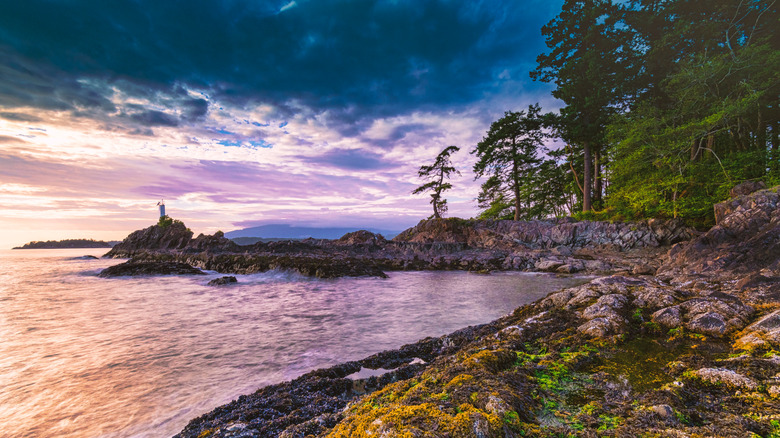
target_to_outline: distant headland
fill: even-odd
[[[110,248],[120,242],[116,241],[98,241],[91,239],[64,239],[66,240],[52,241],[54,240],[44,241],[32,241],[24,245],[11,248],[15,250],[18,249],[65,249],[88,248]]]

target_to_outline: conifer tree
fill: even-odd
[[[448,209],[447,204],[447,200],[442,197],[442,192],[452,188],[451,183],[443,181],[449,179],[452,174],[456,174],[461,175],[459,171],[453,167],[450,158],[452,154],[460,150],[458,146],[449,146],[441,151],[432,165],[425,165],[421,166],[418,172],[418,177],[430,179],[429,181],[414,190],[411,194],[417,194],[431,190],[431,202],[433,209],[433,218],[440,219]]]
[[[488,180],[482,184],[482,191],[478,198],[481,207],[486,208],[500,218],[508,206],[514,206],[514,220],[533,217],[532,208],[534,204],[532,187],[537,165],[541,162],[536,151],[542,147],[545,135],[542,129],[543,123],[539,105],[530,105],[527,111],[512,112],[508,110],[503,117],[492,124],[485,137],[471,152],[477,156],[478,160],[473,169],[477,178],[488,175]]]

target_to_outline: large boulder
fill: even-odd
[[[175,221],[167,226],[154,225],[145,229],[136,231],[127,236],[122,242],[114,246],[104,257],[116,258],[127,257],[132,257],[135,253],[150,250],[177,250],[182,249],[189,243],[192,238],[193,232],[186,227],[181,221]]]
[[[729,208],[721,208],[725,215],[719,222],[706,233],[687,243],[676,245],[669,251],[669,260],[659,269],[658,274],[710,275],[723,276],[733,280],[735,274],[739,278],[745,275],[763,270],[775,271],[780,255],[780,185],[771,189],[760,190],[727,202]]]

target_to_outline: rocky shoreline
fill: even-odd
[[[631,223],[575,222],[566,219],[528,222],[464,220],[454,218],[424,221],[390,240],[365,230],[350,233],[337,240],[309,239],[297,241],[259,242],[253,245],[239,246],[221,234],[193,236],[183,223],[175,223],[165,228],[156,225],[133,233],[107,253],[105,257],[128,258],[133,264],[170,262],[185,263],[197,268],[228,274],[248,274],[273,270],[286,270],[313,277],[328,278],[347,276],[367,276],[386,277],[385,271],[414,270],[462,270],[482,272],[513,270],[601,274],[621,272],[652,273],[660,266],[660,258],[672,244],[690,239],[698,233],[676,221],[648,221]]]
[[[720,214],[718,224],[703,234],[672,224],[653,230],[653,225],[556,222],[534,223],[447,221],[436,223],[424,222],[390,242],[372,234],[358,233],[338,241],[310,241],[273,248],[273,253],[326,258],[341,245],[353,264],[371,265],[381,269],[516,269],[591,272],[605,274],[584,285],[555,292],[496,321],[374,355],[363,360],[314,371],[292,381],[263,388],[191,421],[177,437],[433,436],[504,437],[536,436],[771,437],[780,435],[780,187],[742,195],[716,207]],[[200,236],[178,249],[152,252],[139,250],[120,253],[143,259],[189,260],[204,266],[237,250],[219,236]],[[352,374],[364,368],[392,370],[377,377],[356,380]],[[241,269],[264,268],[259,263]],[[391,263],[389,254],[402,255]],[[212,245],[224,245],[223,254]]]

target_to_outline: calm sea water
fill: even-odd
[[[179,432],[191,419],[258,387],[291,379],[314,369],[357,359],[429,336],[438,336],[466,326],[488,322],[557,289],[580,283],[584,280],[517,273],[475,275],[462,272],[393,272],[388,279],[361,278],[355,279],[315,280],[280,272],[238,276],[239,286],[206,287],[207,280],[221,275],[103,279],[96,276],[100,270],[122,260],[87,260],[78,258],[86,254],[101,255],[106,250],[0,250],[0,437],[167,437]]]

